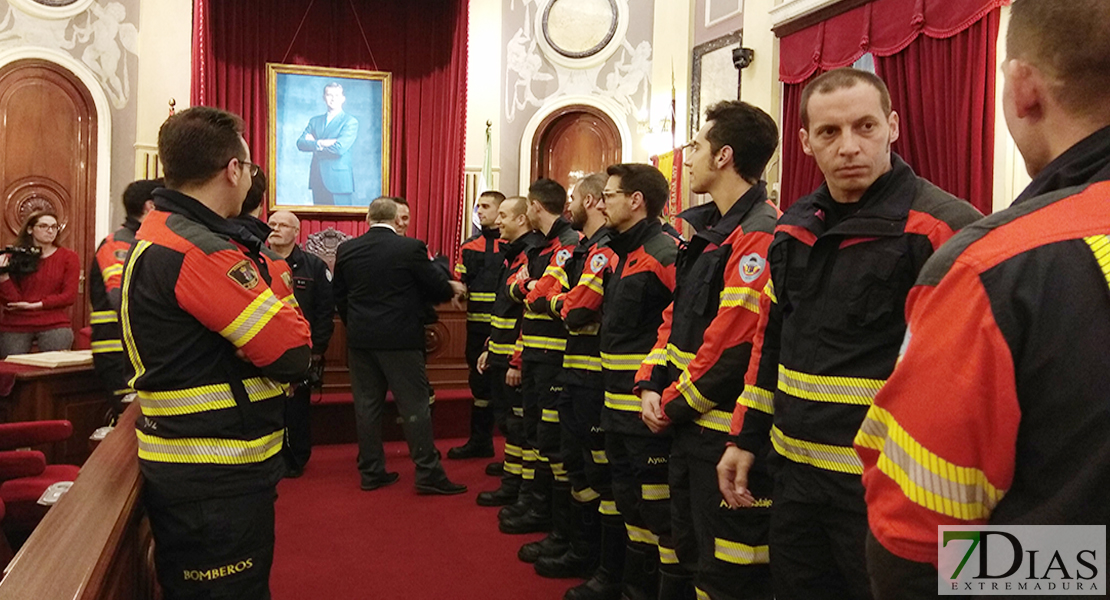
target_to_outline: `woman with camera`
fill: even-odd
[[[74,338],[68,308],[77,300],[80,271],[79,256],[72,250],[54,245],[61,228],[54,212],[48,210],[33,212],[26,220],[14,244],[0,252],[0,300],[3,304],[3,312],[0,316],[0,359],[12,354],[28,353],[36,341],[39,351],[69,350]]]

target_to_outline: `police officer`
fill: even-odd
[[[146,215],[155,208],[151,193],[164,184],[161,179],[135,181],[128,185],[122,196],[126,217],[121,227],[103,240],[98,247],[89,271],[90,299],[92,310],[90,321],[92,331],[91,346],[95,371],[109,392],[112,405],[111,422],[122,412],[122,401],[126,395],[133,392],[124,376],[127,358],[124,352],[118,315],[120,307],[120,287],[125,259],[135,241],[135,235]]]
[[[286,439],[283,453],[287,468],[286,478],[295,478],[301,475],[311,455],[310,404],[312,387],[322,384],[324,354],[328,347],[333,332],[335,307],[331,286],[332,275],[325,262],[315,255],[304,251],[296,242],[300,231],[300,221],[292,212],[276,210],[267,221],[271,231],[268,240],[270,249],[283,258],[291,270],[294,294],[298,304],[309,323],[312,335],[312,357],[313,367],[304,385],[299,385],[287,402],[286,417]]]
[[[486,373],[479,372],[477,362],[485,347],[490,334],[492,310],[496,297],[496,290],[502,263],[500,234],[496,224],[499,206],[506,196],[496,191],[485,191],[477,198],[476,205],[481,231],[468,239],[460,248],[455,268],[455,277],[467,287],[467,325],[466,358],[469,369],[469,384],[473,400],[470,418],[470,437],[464,445],[449,449],[447,455],[451,460],[494,456],[492,433],[495,418],[494,409],[491,405],[493,383]]]
[[[164,166],[167,189],[155,190],[155,210],[145,218],[125,267],[122,284],[121,321],[131,380],[144,414],[137,424],[139,464],[144,478],[144,502],[155,540],[155,566],[167,600],[202,597],[269,598],[268,578],[273,556],[275,488],[284,471],[280,453],[286,383],[301,380],[310,363],[309,327],[295,309],[281,300],[288,288],[273,291],[254,262],[232,238],[240,232],[226,220],[238,214],[257,167],[251,163],[241,118],[217,109],[196,106],[169,117],[159,131],[159,154]]]

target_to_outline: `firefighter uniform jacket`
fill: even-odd
[[[601,427],[607,432],[648,436],[653,435],[640,418],[640,400],[634,393],[638,370],[651,352],[657,338],[656,333],[664,321],[664,312],[672,302],[675,285],[675,263],[678,252],[676,240],[664,232],[659,221],[648,217],[612,239],[609,246],[618,258],[601,266],[605,276],[601,334],[601,351],[605,393],[605,408],[602,413]]]
[[[467,286],[467,333],[485,338],[489,335],[492,310],[503,260],[501,253],[503,242],[499,238],[499,231],[493,228],[483,227],[480,234],[471,237],[460,247],[458,260],[455,266],[455,274],[457,279]]]
[[[590,270],[584,272],[596,252],[614,254],[606,247],[614,232],[606,227],[600,227],[592,237],[581,239],[564,267],[569,289],[565,292],[553,287],[548,299],[549,307],[553,315],[564,320],[568,335],[563,365],[562,383],[599,390],[603,387],[599,336],[600,318],[576,323],[577,327],[573,327],[565,321],[565,315],[569,310],[566,301],[569,296],[581,287],[588,296],[596,296],[598,317],[601,297],[589,288],[592,283],[597,286],[600,279]]]
[[[310,326],[312,341],[313,355],[323,355],[327,350],[334,328],[335,304],[331,286],[332,274],[323,259],[313,254],[305,252],[298,246],[294,246],[290,254],[284,261],[290,269],[292,278],[292,290],[298,305]]]
[[[759,317],[759,297],[770,276],[766,258],[779,214],[777,208],[767,200],[765,183],[760,182],[749,190],[722,217],[715,203],[709,203],[694,210],[711,212],[705,227],[680,249],[677,262],[675,295],[653,351],[653,360],[642,365],[639,387],[661,392],[664,414],[684,432],[696,434],[702,440],[691,445],[703,460],[715,461],[719,458],[727,441],[736,398],[742,389]]]
[[[982,217],[974,208],[919,177],[895,154],[892,170],[877,179],[859,201],[857,211],[826,229],[826,217],[845,207],[835,205],[826,185],[795,203],[780,219],[769,253],[771,277],[755,350],[734,415],[732,430],[739,433],[738,446],[759,456],[768,452],[768,445],[790,465],[802,465],[781,482],[781,499],[804,501],[814,493],[823,493],[840,507],[855,509],[862,498],[862,465],[851,444],[875,396],[893,369],[905,331],[904,308],[907,294],[924,263],[956,230]]]
[[[121,321],[132,386],[136,388],[143,415],[137,424],[139,462],[149,490],[163,503],[242,494],[272,488],[284,473],[279,451],[282,447],[285,383],[302,379],[310,363],[309,326],[294,308],[279,298],[290,293],[280,277],[268,287],[255,264],[230,238],[235,232],[229,223],[195,200],[172,190],[155,190],[156,211],[147,214],[127,262],[122,281]]]
[[[567,331],[550,309],[548,296],[554,288],[563,291],[569,288],[564,266],[571,256],[580,239],[580,235],[565,218],[560,216],[554,223],[545,238],[547,244],[530,248],[526,251],[527,263],[509,283],[510,294],[513,299],[524,304],[525,310],[521,324],[522,360],[561,365],[566,346]],[[528,283],[536,281],[535,287],[529,292]]]
[[[526,263],[528,249],[542,245],[545,239],[538,231],[531,231],[512,242],[502,243],[500,247],[501,263],[497,281],[495,300],[492,307],[491,326],[487,348],[489,352],[488,363],[491,367],[506,369],[511,368],[520,368],[520,323],[523,313],[523,305],[511,297],[509,287],[511,280]]]
[[[120,303],[120,288],[125,260],[135,240],[135,234],[141,223],[132,217],[127,217],[123,225],[112,234],[104,239],[98,247],[89,274],[89,289],[92,312],[90,316],[91,332],[91,348],[97,373],[114,394],[120,395],[132,392],[123,377],[124,366],[127,360],[124,354],[118,314]]]
[[[1106,433],[1110,426],[1110,357],[1105,350],[1110,331],[1110,126],[1082,140],[1049,164],[1009,208],[964,229],[928,261],[911,293],[907,307],[908,325],[902,359],[871,407],[854,443],[863,462],[870,529],[882,546],[869,549],[869,559],[890,570],[887,585],[923,566],[893,558],[928,564],[930,592],[898,592],[897,597],[933,597],[936,593],[937,533],[939,525],[975,525],[1110,524],[1110,438]],[[1072,574],[1089,575],[1070,555],[1064,557]],[[1046,557],[1036,563],[1038,577],[1051,561]],[[1087,557],[1101,570],[1106,558]]]

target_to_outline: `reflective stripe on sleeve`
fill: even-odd
[[[119,352],[124,352],[123,341],[119,339],[111,339],[109,340],[102,340],[92,341],[90,345],[91,353],[94,354],[99,354]]]
[[[250,342],[269,322],[280,310],[282,303],[276,298],[271,290],[267,288],[246,307],[230,324],[220,331],[220,335],[226,338],[238,348],[241,348]]]
[[[707,399],[698,389],[690,377],[687,371],[683,371],[679,376],[676,386],[676,390],[680,393],[689,406],[700,413],[706,413],[715,408],[716,404]]]
[[[756,314],[760,313],[759,303],[760,295],[759,291],[751,288],[743,287],[727,287],[722,290],[720,297],[720,305],[722,308],[735,307],[742,307]]]
[[[90,324],[94,325],[116,323],[119,317],[117,312],[113,310],[106,310],[102,311],[95,311],[90,314]]]
[[[744,406],[758,411],[773,415],[774,414],[773,393],[767,390],[751,385],[746,385],[744,391],[737,401]]]
[[[698,418],[694,420],[694,423],[705,428],[725,433],[729,433],[731,425],[732,414],[724,410],[713,409],[703,414]]]
[[[642,363],[658,366],[666,366],[667,357],[666,348],[655,348],[648,355]]]
[[[518,320],[514,318],[506,318],[495,316],[491,316],[491,323],[494,328],[500,329],[511,330],[515,329]]]
[[[490,341],[488,345],[489,351],[494,354],[506,356],[511,356],[515,350],[515,344],[503,344]]]
[[[668,360],[676,365],[679,369],[683,371],[687,370],[690,364],[696,356],[696,353],[690,352],[686,352],[680,349],[672,343],[668,343],[666,347],[667,356]]]

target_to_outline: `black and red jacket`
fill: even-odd
[[[715,461],[720,457],[728,440],[732,414],[737,396],[742,389],[760,313],[759,298],[770,274],[767,264],[767,253],[779,214],[777,208],[768,201],[765,184],[761,182],[746,192],[723,216],[713,202],[692,210],[709,213],[706,218],[690,219],[702,224],[701,229],[680,248],[677,261],[674,300],[660,329],[651,361],[643,365],[637,378],[639,387],[661,393],[664,413],[676,425],[675,432],[699,437],[691,448],[706,460]]]
[[[111,386],[110,391],[119,395],[132,391],[122,379],[123,366],[127,359],[124,353],[118,312],[120,307],[120,289],[125,260],[135,240],[135,232],[140,228],[140,221],[128,216],[122,226],[102,241],[98,247],[89,271],[89,289],[92,312],[90,316],[91,334],[91,349],[98,373],[103,378],[114,379],[105,383]]]
[[[562,365],[566,345],[567,331],[551,309],[549,301],[553,290],[564,291],[569,288],[564,266],[571,256],[581,237],[564,217],[559,216],[545,237],[546,243],[526,250],[527,262],[509,282],[510,297],[524,305],[525,309],[521,324],[522,360],[526,361]],[[532,290],[528,289],[529,282],[536,282]]]
[[[603,387],[599,332],[601,319],[575,320],[581,308],[574,301],[567,307],[566,300],[573,293],[576,298],[582,293],[593,295],[602,283],[592,268],[601,262],[592,258],[599,253],[616,257],[607,247],[614,232],[606,227],[601,227],[589,238],[583,237],[575,248],[571,257],[563,267],[568,283],[567,290],[552,293],[547,300],[552,314],[562,319],[568,335],[563,362],[562,384],[601,390]],[[597,294],[597,317],[600,316],[601,295]],[[565,315],[573,310],[574,314],[570,323],[565,320]],[[575,292],[581,285],[581,291]]]
[[[605,401],[601,425],[606,432],[641,435],[653,435],[640,418],[640,401],[634,392],[637,372],[652,351],[657,339],[656,332],[664,321],[664,311],[672,304],[675,285],[675,263],[678,253],[677,241],[665,232],[657,219],[646,218],[612,239],[608,247],[617,255],[616,265],[603,265],[609,272],[605,279],[601,326],[601,352],[605,391]]]
[[[1110,383],[1110,205],[1110,126],[1082,140],[1049,164],[1010,208],[965,228],[928,261],[910,294],[907,310],[909,324],[902,358],[869,412],[854,443],[862,460],[870,529],[880,544],[869,544],[869,560],[886,571],[877,580],[877,598],[935,597],[938,525],[1110,525],[1110,402],[1106,399]],[[891,591],[896,581],[920,582],[922,575],[932,587]],[[1105,569],[1105,558],[1092,557],[1098,569]]]
[[[499,238],[499,230],[493,228],[483,227],[480,233],[469,238],[460,248],[455,270],[456,279],[467,286],[467,332],[486,338],[489,334],[491,317],[503,261],[501,253],[502,242]]]
[[[859,508],[863,490],[859,479],[863,468],[851,444],[875,396],[893,370],[905,332],[905,299],[925,261],[957,230],[982,217],[974,208],[915,175],[911,168],[895,154],[892,170],[877,179],[855,206],[835,204],[825,184],[814,193],[799,200],[781,217],[768,255],[771,274],[755,348],[733,418],[732,432],[738,432],[737,445],[759,456],[773,450],[792,468],[775,488],[785,499],[806,500],[816,493],[852,510]],[[852,210],[830,226],[826,223],[844,210]]]
[[[543,235],[536,231],[531,231],[512,242],[503,242],[500,246],[500,265],[496,287],[495,300],[491,310],[491,327],[487,345],[489,366],[503,369],[520,368],[520,323],[523,313],[523,305],[510,296],[509,284],[526,262],[528,249],[543,244]]]

